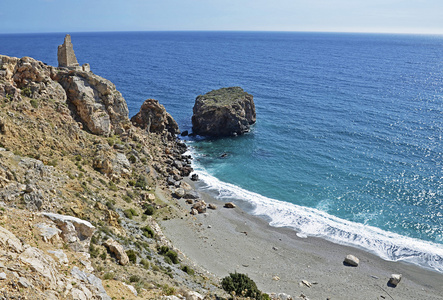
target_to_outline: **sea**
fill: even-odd
[[[443,273],[443,35],[415,35],[293,32],[120,32],[74,33],[70,35],[79,64],[89,63],[93,72],[112,81],[127,101],[131,116],[137,113],[144,100],[151,98],[159,100],[178,123],[181,130],[192,131],[191,118],[195,97],[221,87],[239,86],[254,96],[257,119],[250,132],[242,136],[218,139],[195,137],[184,138],[194,159],[193,165],[200,179],[200,187],[223,201],[233,201],[248,212],[265,218],[272,226],[292,228],[299,238],[317,237],[367,250],[389,261],[406,261]],[[43,34],[0,34],[0,54],[18,57],[29,56],[57,67],[57,46],[63,43],[65,33]]]

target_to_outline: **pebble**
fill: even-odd
[[[312,284],[308,281],[306,280],[302,280],[302,282],[300,282],[309,288],[311,288]]]
[[[6,279],[6,275],[3,271],[1,274],[0,272],[0,280],[5,280]]]

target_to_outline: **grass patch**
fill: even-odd
[[[134,215],[135,216],[139,216],[138,215],[137,211],[133,208],[128,209],[124,210],[124,214],[128,219],[132,219]]]

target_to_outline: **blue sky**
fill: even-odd
[[[261,31],[319,31],[354,32],[422,33],[443,34],[443,0],[237,0],[69,0],[0,0],[0,33],[63,32],[108,31],[146,31],[169,30],[222,30]]]

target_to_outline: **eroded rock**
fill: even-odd
[[[139,112],[131,118],[131,122],[136,126],[146,130],[146,131],[154,133],[162,133],[166,131],[174,135],[181,133],[176,122],[172,117],[166,110],[163,105],[159,104],[158,100],[152,99],[147,99],[142,105]]]
[[[126,265],[129,263],[129,259],[126,253],[123,248],[119,243],[112,239],[109,239],[103,243],[104,246],[108,248],[111,253],[113,253],[121,265]]]
[[[55,222],[57,226],[62,232],[62,237],[65,242],[70,243],[71,248],[72,248],[76,251],[81,251],[83,252],[88,251],[89,247],[90,240],[92,236],[96,229],[92,224],[87,221],[80,219],[75,217],[57,214],[51,213],[42,213],[42,215],[50,219]]]
[[[193,133],[198,135],[215,137],[232,136],[242,134],[249,131],[251,125],[255,123],[256,119],[255,105],[253,100],[253,96],[245,92],[239,87],[229,87],[211,91],[204,95],[198,96],[195,101],[192,119]]]
[[[7,250],[11,250],[17,253],[21,253],[23,250],[22,244],[20,240],[12,233],[8,230],[0,226],[0,246],[5,249]]]

